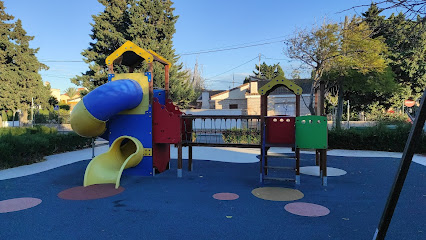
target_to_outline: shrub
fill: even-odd
[[[0,129],[0,169],[13,167],[30,164],[36,162],[42,161],[44,156],[69,151],[85,148],[90,146],[91,142],[90,138],[83,138],[72,132],[67,134],[58,134],[56,129],[42,126],[36,126],[29,128],[14,128]]]
[[[246,128],[242,129],[233,128],[231,129],[222,131],[222,137],[225,143],[236,144],[260,144],[260,131],[255,129]]]
[[[354,128],[343,130],[330,130],[328,138],[330,149],[341,149],[364,150],[386,151],[395,152],[403,152],[411,128],[411,124],[402,123],[396,124],[395,128],[389,128],[389,126],[382,122],[373,127],[360,129]],[[419,146],[416,150],[416,153],[426,153],[426,134],[423,133],[420,139]]]

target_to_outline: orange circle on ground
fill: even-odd
[[[116,195],[124,191],[125,189],[121,186],[117,189],[115,189],[115,184],[98,184],[89,186],[85,187],[81,186],[71,188],[63,191],[58,194],[58,197],[62,199],[69,200],[92,200],[97,199],[104,198]]]
[[[42,202],[42,200],[37,198],[32,198],[26,197],[24,198],[17,198],[0,201],[0,213],[14,212],[34,207],[38,205]]]
[[[213,199],[214,198],[218,200],[235,200],[239,198],[239,195],[238,195],[234,193],[217,193],[213,195]]]

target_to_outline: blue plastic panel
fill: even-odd
[[[148,114],[138,115],[116,115],[111,118],[109,122],[109,143],[111,144],[117,138],[125,135],[134,137],[138,139],[142,144],[144,148],[152,148],[152,115],[150,109]],[[133,168],[126,169],[123,173],[127,174],[145,176],[151,176],[153,167],[152,157],[145,156],[142,161],[139,165]]]
[[[88,111],[96,118],[103,121],[107,120],[119,112],[137,107],[141,103],[143,96],[143,92],[141,87],[137,81],[127,79],[125,80],[120,80],[109,82],[95,89],[83,98],[84,104]]]
[[[154,93],[153,91],[154,97],[158,99],[160,104],[163,105],[165,105],[166,100],[165,95],[165,90],[161,89],[154,89]]]

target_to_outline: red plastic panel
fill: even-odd
[[[153,143],[173,143],[175,144],[181,142],[181,121],[180,114],[178,115],[168,111],[165,106],[160,104],[158,101],[154,100],[153,105]]]
[[[170,160],[170,144],[162,144],[154,143],[153,146],[153,165],[160,173],[166,170],[169,162]]]
[[[192,130],[192,121],[189,119],[184,119],[181,124],[182,136],[182,140],[185,141],[193,141],[191,140]],[[166,100],[166,104],[165,106],[168,111],[173,113],[177,115],[181,115],[185,114],[184,112],[180,111],[179,107],[173,104],[172,100],[168,99]]]
[[[283,116],[267,116],[266,119],[266,142],[276,144],[295,144],[295,117]]]
[[[184,113],[180,111],[179,107],[178,107],[175,105],[173,103],[171,99],[167,99],[166,102],[165,106],[167,110],[168,111],[177,115],[181,115],[184,114]]]

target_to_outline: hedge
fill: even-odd
[[[56,129],[45,127],[34,127],[30,128],[10,128],[0,129],[0,169],[10,168],[42,161],[45,156],[90,147],[91,139],[81,137],[72,132],[68,133],[57,133]]]
[[[389,126],[382,124],[378,124],[377,126],[359,129],[354,128],[343,130],[337,130],[333,129],[328,132],[328,137],[329,149],[338,149],[361,150],[387,151],[392,152],[403,152],[411,128],[411,124],[402,124]],[[426,134],[423,133],[419,141],[416,153],[426,154]]]

